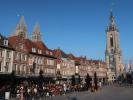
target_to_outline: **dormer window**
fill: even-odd
[[[5,39],[4,41],[4,45],[7,46],[8,46],[8,40]]]
[[[50,54],[51,55],[53,55],[51,51]]]
[[[32,52],[36,52],[36,48],[32,48]]]
[[[50,51],[46,50],[46,54],[49,54],[49,52]]]
[[[42,50],[39,50],[38,48],[38,53],[41,54],[42,54]]]

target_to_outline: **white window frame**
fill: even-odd
[[[7,46],[8,46],[8,40],[4,39],[4,45]]]
[[[32,52],[36,53],[34,52],[36,52],[36,48],[32,47]]]

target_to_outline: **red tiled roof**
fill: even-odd
[[[47,48],[47,47],[42,41],[34,42],[29,39],[24,39],[24,42],[26,51],[31,52],[32,52],[32,48],[36,48],[37,49],[42,50],[42,54],[46,55],[54,56],[54,52],[54,51]],[[8,38],[10,43],[11,43],[12,46],[17,45],[18,39],[18,37],[17,36],[13,36]],[[51,55],[51,53],[46,54],[46,49],[48,52],[52,52],[53,54]],[[38,50],[37,51],[38,53]]]
[[[54,49],[53,52],[56,57],[60,58],[61,57],[61,53],[59,49]]]
[[[73,60],[75,60],[75,56],[74,55],[70,53],[69,55],[68,53],[68,57]]]
[[[48,50],[47,46],[41,41],[38,41],[33,43],[36,44],[39,49],[44,50]]]
[[[15,45],[16,44],[17,36],[11,36],[13,37],[9,37],[8,40],[11,45]]]

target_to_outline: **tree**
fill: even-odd
[[[81,84],[81,79],[79,74],[78,80],[78,84]]]
[[[43,75],[43,70],[40,70],[39,75],[39,83],[41,87],[42,85],[44,80]]]
[[[11,87],[11,92],[14,93],[15,93],[15,86],[16,82],[15,71],[11,71],[13,72],[10,74]]]
[[[12,71],[11,75],[10,73],[11,85],[14,85],[15,81],[15,71]]]
[[[94,80],[95,88],[97,91],[98,87],[97,76],[96,72],[95,71],[94,76]]]
[[[72,80],[71,78],[72,82],[72,86],[76,85],[75,84],[75,78],[73,74],[72,76]]]
[[[85,78],[86,84],[86,88],[89,89],[91,85],[90,80],[91,82],[91,79],[88,73],[87,72],[86,80]]]
[[[127,83],[132,84],[132,78],[131,73],[127,73],[126,77],[127,81]]]

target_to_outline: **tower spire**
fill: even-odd
[[[42,41],[41,40],[40,27],[38,22],[37,22],[34,27],[32,35],[32,40],[36,42],[38,41]]]
[[[16,36],[21,34],[22,36],[23,34],[24,38],[28,38],[27,33],[27,28],[26,23],[24,17],[25,16],[21,16],[19,21],[14,32],[13,32],[12,36]]]
[[[118,31],[118,29],[115,22],[115,17],[114,19],[112,8],[110,11],[109,23],[109,27],[108,25],[107,31]]]
[[[24,16],[21,16],[18,24],[17,25],[16,29],[19,29],[27,31],[27,29],[25,21]]]
[[[111,8],[110,13],[110,26],[115,26],[115,23],[113,13]]]

